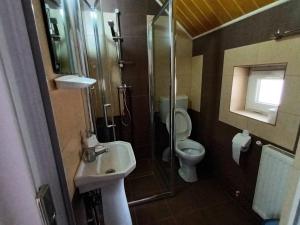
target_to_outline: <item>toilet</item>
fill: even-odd
[[[175,153],[179,160],[180,166],[178,172],[180,176],[184,181],[189,182],[196,182],[198,179],[196,169],[196,165],[204,158],[205,152],[205,148],[199,143],[187,138],[191,135],[192,125],[191,120],[187,112],[187,108],[188,96],[178,96],[176,100],[180,103],[176,105],[182,106],[175,109],[175,117],[176,139],[176,144]],[[169,159],[170,150],[168,148],[163,151],[163,160],[165,161]],[[169,102],[161,99],[160,108],[169,107]],[[165,123],[169,133],[169,113],[167,113]]]

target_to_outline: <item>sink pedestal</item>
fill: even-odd
[[[115,141],[101,144],[109,150],[105,154],[98,155],[95,161],[88,163],[82,160],[77,170],[74,181],[79,190],[80,193],[84,193],[101,188],[103,210],[105,225],[132,225],[132,222],[124,187],[124,178],[128,176],[136,167],[136,161],[132,147],[130,143],[121,141]],[[97,139],[94,137],[95,140],[93,144],[98,143]]]
[[[124,183],[124,178],[120,179],[118,179],[111,182],[101,188],[102,201],[103,207],[105,225],[132,225],[132,222],[128,204],[125,192]]]

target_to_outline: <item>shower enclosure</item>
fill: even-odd
[[[152,172],[160,181],[161,188],[153,194],[149,194],[145,193],[140,196],[135,196],[128,199],[130,205],[134,205],[144,203],[158,199],[174,195],[174,159],[175,157],[174,152],[176,140],[174,133],[174,120],[176,93],[175,40],[175,25],[173,6],[173,1],[166,1],[156,16],[148,16],[148,32],[147,36],[148,44],[149,104],[150,111],[151,147],[151,164]],[[115,13],[103,13],[101,6],[101,1],[96,1],[94,6],[85,0],[80,0],[83,32],[83,39],[86,49],[87,66],[89,75],[97,80],[97,86],[90,90],[90,94],[91,110],[98,138],[100,142],[108,142],[118,139],[118,126],[125,126],[135,118],[131,116],[127,100],[127,91],[125,92],[125,87],[130,92],[130,87],[127,88],[122,78],[122,69],[131,63],[122,58],[122,38],[119,26],[121,18],[120,13],[116,8]],[[169,131],[167,131],[165,121],[162,121],[159,114],[159,100],[162,95],[169,100]],[[118,86],[113,82],[112,65],[119,70],[120,82]],[[162,161],[162,153],[166,148],[170,154],[169,161]],[[137,167],[142,166],[143,162],[137,159]],[[119,102],[116,103],[116,94],[119,98]],[[117,52],[111,56],[112,49]],[[120,123],[116,122],[120,118]],[[125,179],[131,179],[130,176]]]
[[[115,124],[114,119],[114,110],[112,106],[112,92],[110,71],[107,66],[107,52],[105,36],[105,31],[103,19],[103,13],[101,7],[101,1],[96,1],[92,6],[88,1],[82,0],[81,3],[81,11],[84,35],[84,40],[86,48],[87,62],[89,76],[95,78],[97,81],[97,86],[91,90],[91,98],[90,98],[93,117],[95,128],[95,132],[98,137],[101,136],[101,141],[104,142],[112,141],[116,140]]]
[[[148,17],[148,31],[147,35],[148,45],[148,64],[149,86],[149,97],[150,119],[151,126],[152,152],[152,162],[153,170],[160,178],[164,186],[160,193],[155,194],[142,199],[136,199],[129,203],[131,205],[139,204],[174,195],[174,183],[175,179],[174,162],[174,156],[176,139],[175,134],[174,120],[176,104],[176,79],[175,56],[175,23],[173,5],[174,7],[174,1],[166,1],[162,6],[158,14],[153,17]],[[162,123],[159,113],[159,99],[162,95],[169,99],[169,132],[167,131],[165,121]],[[169,160],[165,163],[162,159],[162,154],[165,149],[169,149],[170,155]],[[161,78],[167,86],[161,86],[162,82],[158,82]]]

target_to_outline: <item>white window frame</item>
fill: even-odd
[[[266,79],[277,79],[284,80],[284,78],[285,70],[281,69],[282,70],[260,70],[250,69],[249,74],[248,85],[246,99],[245,109],[246,111],[250,111],[267,115],[272,111],[277,111],[279,105],[270,104],[258,102],[258,96],[260,89],[260,84],[261,80]]]

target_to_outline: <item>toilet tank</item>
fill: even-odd
[[[169,112],[169,97],[160,97],[160,117],[162,122],[165,123]],[[185,110],[187,110],[188,106],[188,96],[183,95],[181,96],[177,96],[176,99],[176,108],[181,108]]]

